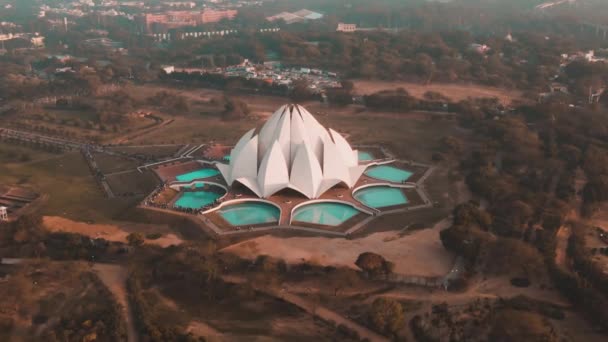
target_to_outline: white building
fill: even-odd
[[[292,189],[310,199],[319,197],[326,191],[339,184],[352,188],[366,169],[366,165],[359,165],[358,154],[339,133],[331,129],[326,129],[303,107],[296,105],[284,105],[275,112],[259,130],[253,129],[247,132],[238,142],[231,152],[229,165],[218,163],[217,167],[228,184],[240,183],[261,198],[267,198],[284,189]]]
[[[3,206],[0,206],[0,221],[7,221],[8,219],[8,208]]]
[[[346,32],[350,33],[351,32],[355,32],[357,29],[357,25],[355,24],[339,23],[337,27],[336,31],[341,32]]]

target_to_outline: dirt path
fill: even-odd
[[[432,290],[420,288],[410,288],[412,287],[399,288],[370,297],[367,301],[372,301],[377,297],[388,297],[412,300],[415,301],[446,302],[450,305],[455,305],[464,304],[476,299],[481,298],[495,299],[502,298],[510,298],[522,295],[535,299],[555,304],[567,308],[572,305],[560,295],[557,291],[545,289],[533,285],[526,288],[515,287],[511,285],[509,279],[505,277],[496,277],[483,280],[479,279],[476,283],[469,287],[465,292],[455,293],[442,290]]]
[[[121,305],[127,328],[128,342],[136,342],[138,341],[133,312],[128,299],[126,287],[127,275],[127,270],[123,267],[118,265],[104,264],[98,264],[93,265],[93,269],[102,281],[114,295],[119,304]]]
[[[165,234],[156,240],[146,240],[146,243],[160,246],[164,248],[173,245],[180,245],[183,241],[177,236],[170,232],[169,227],[165,225],[145,224],[125,222],[117,222],[113,224],[97,224],[74,221],[62,217],[54,216],[45,216],[43,219],[43,224],[46,229],[52,232],[61,232],[74,233],[87,236],[93,238],[102,238],[109,241],[121,242],[126,243],[128,235],[133,232],[152,233]]]
[[[191,321],[186,329],[186,333],[191,333],[197,336],[205,337],[205,341],[222,341],[223,334],[207,324],[203,322],[198,321],[194,320],[196,321]]]
[[[344,317],[338,313],[327,308],[318,303],[309,300],[292,293],[287,292],[281,289],[265,288],[257,289],[271,296],[281,299],[299,307],[308,313],[326,321],[331,321],[335,322],[336,326],[341,324],[357,332],[361,339],[367,339],[370,341],[388,341],[390,340],[378,334],[363,326]],[[247,281],[244,277],[236,276],[222,276],[223,280],[230,283],[243,283]]]
[[[571,233],[570,227],[562,226],[557,232],[556,236],[556,240],[555,261],[556,265],[562,269],[562,271],[570,273],[571,272],[568,261],[567,257],[567,253],[568,241],[570,237]]]

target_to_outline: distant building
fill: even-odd
[[[98,48],[111,49],[117,50],[123,48],[123,44],[120,42],[114,41],[108,38],[102,37],[104,38],[98,38],[88,39],[82,42],[85,46]]]
[[[304,18],[308,20],[317,20],[323,18],[323,14],[316,12],[311,11],[306,9],[303,9],[292,13],[295,15]]]
[[[357,29],[357,25],[355,24],[353,24],[339,23],[337,28],[336,31],[341,32],[355,32]]]
[[[33,46],[36,47],[44,47],[45,45],[44,43],[45,37],[36,35],[37,36],[33,36],[30,40]]]
[[[562,83],[556,82],[552,82],[550,85],[550,92],[553,93],[565,93],[565,94],[569,93],[568,88],[568,86]]]
[[[7,221],[8,219],[8,208],[4,206],[0,206],[0,221]]]
[[[311,11],[306,9],[304,9],[294,12],[282,12],[278,14],[265,18],[269,21],[283,20],[286,24],[290,24],[308,21],[309,20],[316,20],[320,19],[324,17],[324,15],[320,13]]]
[[[484,54],[490,51],[491,49],[490,47],[484,44],[480,44],[474,43],[469,46],[469,48],[470,50],[476,52],[480,54]]]
[[[267,20],[272,22],[273,21],[281,20],[285,22],[287,24],[292,24],[306,21],[306,19],[289,12],[283,12],[276,15],[269,17],[266,18]]]
[[[196,3],[191,1],[169,1],[161,3],[165,6],[172,8],[187,8],[191,9],[196,7]]]
[[[159,25],[167,29],[183,27],[193,27],[208,23],[218,22],[224,19],[232,20],[238,14],[238,10],[216,10],[207,9],[200,11],[170,11],[163,13],[148,13],[143,15],[143,21],[147,30],[151,29],[153,25]]]

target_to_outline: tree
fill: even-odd
[[[355,263],[355,264],[369,275],[373,277],[381,276],[385,276],[393,272],[394,264],[384,259],[385,258],[378,254],[370,252],[365,252],[360,254]]]
[[[392,299],[382,298],[376,298],[373,303],[369,313],[369,317],[372,324],[377,330],[385,334],[396,334],[404,326],[405,322],[403,307],[396,301]]]
[[[307,81],[304,79],[300,79],[293,82],[293,88],[291,92],[291,97],[293,101],[303,101],[310,100],[313,94],[312,93],[309,89],[309,85]]]
[[[138,232],[133,232],[135,233],[130,233],[127,237],[128,244],[132,246],[140,246],[144,244],[145,240],[145,238],[143,234]]]

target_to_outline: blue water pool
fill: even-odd
[[[380,208],[407,204],[409,201],[401,189],[383,186],[378,186],[376,187],[369,187],[355,192],[354,197],[360,202],[369,207],[376,208]]]
[[[280,216],[280,212],[278,208],[270,204],[258,202],[251,202],[247,203],[241,203],[227,206],[218,210],[219,215],[233,226],[251,225],[269,223],[278,223]]]
[[[210,191],[193,191],[191,192],[184,192],[175,203],[174,206],[177,207],[193,209],[199,209],[204,207],[213,203],[223,194]]]
[[[229,161],[231,160],[231,156],[229,155],[225,155],[223,158],[224,161]]]
[[[358,151],[358,157],[359,161],[371,161],[375,159],[373,155],[371,153],[363,151]]]
[[[404,170],[391,166],[383,165],[370,167],[365,173],[368,176],[377,179],[391,182],[400,183],[407,181],[413,174],[411,171]]]
[[[352,207],[352,206],[340,203],[313,203],[315,204],[306,205],[297,209],[293,215],[292,221],[296,221],[329,226],[337,226],[345,222],[356,215],[360,213],[360,211]]]
[[[201,169],[187,173],[176,176],[177,181],[184,182],[189,182],[196,179],[211,177],[215,176],[219,174],[219,171],[215,169],[207,168],[203,168],[205,169]]]

